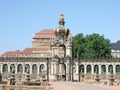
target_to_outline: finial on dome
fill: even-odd
[[[64,26],[64,22],[65,24],[64,19],[64,14],[62,12],[60,15],[60,19],[59,24],[60,26]]]
[[[64,14],[62,12],[60,15],[60,21],[64,21]]]

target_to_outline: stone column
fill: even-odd
[[[93,76],[94,72],[94,65],[91,65],[91,73]]]
[[[77,65],[76,63],[76,73],[78,76],[79,67],[78,63]]]
[[[10,63],[8,63],[8,74],[10,71]]]
[[[66,73],[68,76],[69,72],[69,63],[67,63],[66,66]]]
[[[55,53],[54,51],[55,55],[59,56],[58,55],[58,47],[55,47]]]
[[[17,72],[18,64],[15,64],[15,74],[17,74]]]
[[[84,74],[87,74],[87,70],[85,69],[87,69],[87,65],[85,63],[84,68]]]
[[[72,57],[72,47],[68,46],[66,46],[66,58],[68,56]]]
[[[55,64],[53,63],[51,63],[51,74],[54,75],[55,70],[54,67],[55,69]]]
[[[113,64],[113,74],[116,75],[116,65]]]
[[[59,64],[59,74],[62,74],[62,64]]]
[[[30,74],[32,74],[32,64],[30,64]]]
[[[100,75],[102,71],[101,70],[101,63],[99,66],[99,73]]]
[[[70,79],[69,78],[69,63],[66,63],[66,80]]]
[[[39,74],[39,65],[37,65],[37,74]]]
[[[57,62],[56,64],[55,68],[56,66],[55,74],[58,75],[59,75],[59,64]]]
[[[53,54],[53,48],[52,46],[51,53],[51,57],[55,56]]]
[[[108,76],[108,64],[106,64],[106,73]]]
[[[3,67],[2,63],[0,66],[1,75],[3,72],[2,67]]]
[[[25,74],[25,64],[21,64],[23,65],[23,74]]]

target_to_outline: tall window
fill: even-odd
[[[113,65],[109,65],[108,68],[108,72],[112,72],[113,74]]]
[[[30,66],[31,65],[27,64],[25,66],[25,72],[30,73]]]
[[[84,73],[84,65],[80,65],[79,67],[79,71],[80,73]]]
[[[116,73],[120,73],[120,65],[116,65]]]
[[[47,73],[45,69],[45,65],[43,64],[41,64],[40,67],[39,72],[42,76],[42,78],[45,78],[45,76]]]
[[[18,73],[22,74],[21,73],[23,72],[23,68],[22,64],[19,64],[17,69]]]
[[[94,73],[98,73],[99,72],[99,68],[98,65],[95,65],[94,68]]]
[[[3,66],[3,73],[7,73],[8,71],[8,66],[9,65],[5,64]]]
[[[91,65],[87,65],[87,72],[88,74],[91,73]]]
[[[37,72],[37,65],[35,63],[32,67],[32,73],[36,74]]]
[[[101,67],[102,72],[100,73],[105,74],[106,72],[106,67],[107,66],[103,65]]]
[[[12,64],[10,66],[10,72],[13,72],[13,69],[15,72],[15,66],[16,65]]]

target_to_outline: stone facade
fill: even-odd
[[[93,80],[94,80],[95,76],[95,72],[98,71],[99,76],[101,80],[106,80],[108,79],[108,75],[112,70],[115,79],[120,80],[120,61],[119,57],[118,59],[89,59],[73,58],[72,55],[72,36],[69,32],[69,29],[65,27],[64,26],[64,20],[63,15],[60,16],[59,27],[54,30],[52,28],[51,30],[45,29],[35,34],[32,40],[32,48],[27,48],[22,51],[18,51],[20,50],[6,52],[2,55],[0,57],[0,71],[2,78],[2,80],[6,80],[11,77],[12,71],[13,70],[15,70],[14,74],[16,79],[21,78],[23,82],[24,81],[26,80],[26,75],[29,74],[30,76],[30,80],[41,80],[43,77],[47,79],[48,80],[76,80],[78,81],[79,79],[84,80],[88,79]]]
[[[84,79],[94,79],[94,77],[96,69],[98,70],[98,74],[99,74],[101,79],[106,80],[107,80],[108,75],[111,69],[113,72],[114,78],[120,80],[120,59],[105,59],[87,60],[81,59],[79,63],[79,59],[74,59],[74,61],[70,68],[70,59],[65,57],[63,63],[59,63],[59,60],[55,58],[49,58],[49,62],[47,58],[5,58],[1,58],[0,61],[0,69],[2,77],[2,80],[7,80],[9,78],[9,74],[10,74],[13,67],[15,70],[16,79],[20,76],[24,82],[26,80],[27,68],[29,69],[29,72],[31,80],[38,80],[42,78],[42,69],[46,70],[45,71],[45,76],[47,80],[47,75],[49,75],[49,80],[65,80],[69,80],[69,77],[73,78],[73,79],[78,81],[79,75],[80,72],[80,76],[84,75]],[[73,72],[70,71],[70,69],[73,69]],[[49,69],[48,73],[47,74],[48,67]],[[47,66],[48,64],[49,63],[49,67]]]

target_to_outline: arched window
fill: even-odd
[[[108,72],[113,73],[113,65],[109,65],[108,68]]]
[[[25,66],[25,71],[26,73],[30,73],[30,66],[31,65],[27,64]]]
[[[17,68],[17,72],[21,74],[23,72],[23,68],[22,64],[19,64]]]
[[[116,65],[116,73],[120,73],[120,65]]]
[[[106,67],[107,66],[103,65],[101,67],[101,73],[104,74],[106,73]]]
[[[84,65],[80,65],[79,68],[79,73],[84,73]]]
[[[5,64],[3,66],[3,73],[7,73],[8,71],[8,66],[9,65]]]
[[[99,69],[98,65],[95,65],[94,68],[94,73],[99,73]]]
[[[32,67],[32,73],[36,74],[37,72],[37,65],[35,63]]]
[[[87,65],[87,73],[90,74],[91,72],[91,65]]]
[[[41,72],[45,70],[45,65],[43,64],[41,64],[39,69],[39,73],[43,73]]]
[[[15,70],[15,66],[16,65],[12,64],[10,66],[10,72],[16,71]]]
[[[47,73],[45,69],[45,65],[43,64],[40,65],[39,73],[43,76],[41,77],[45,78],[45,76]]]

